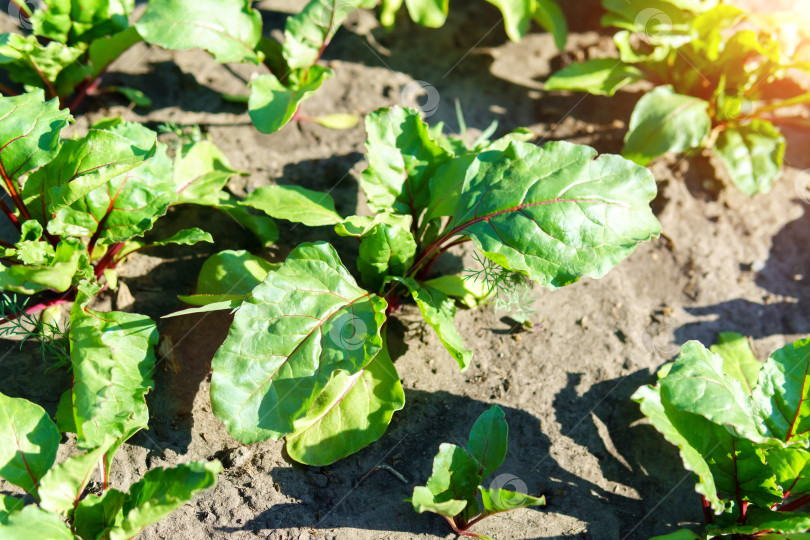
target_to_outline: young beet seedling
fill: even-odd
[[[759,537],[773,539],[803,538],[810,527],[810,514],[800,511],[810,503],[810,449],[810,409],[806,406],[810,383],[810,339],[796,341],[776,351],[764,364],[757,360],[744,337],[734,333],[721,334],[719,344],[708,350],[696,341],[688,342],[675,362],[662,368],[657,385],[641,387],[633,396],[654,427],[664,435],[665,439],[679,448],[685,468],[695,474],[697,492],[702,496],[706,527],[704,535],[682,530],[660,538],[680,539],[721,538],[743,539]]]
[[[157,522],[192,499],[198,492],[212,488],[222,467],[219,462],[191,462],[168,469],[158,468],[148,471],[141,480],[130,486],[128,493],[109,487],[102,471],[103,486],[101,493],[86,493],[94,468],[113,453],[121,441],[106,434],[98,445],[81,454],[70,457],[56,465],[55,460],[61,437],[60,431],[42,408],[24,399],[8,397],[0,393],[0,477],[23,489],[36,501],[28,505],[22,497],[0,494],[0,536],[5,540],[92,540],[100,539],[121,540],[133,538],[149,525]],[[128,415],[130,411],[120,408],[114,413],[121,417]]]
[[[540,26],[553,35],[556,46],[559,50],[563,50],[567,39],[568,29],[565,17],[558,4],[553,0],[487,0],[501,11],[506,31],[509,38],[514,41],[519,41],[527,34],[532,22],[536,21]],[[449,1],[404,0],[409,15],[414,22],[427,27],[440,27],[445,23],[448,13]],[[384,26],[389,27],[393,26],[397,12],[402,8],[403,0],[381,0],[380,20]]]
[[[602,24],[622,28],[613,38],[620,52],[620,58],[601,58],[571,65],[553,75],[546,83],[546,90],[570,90],[610,96],[625,85],[645,79],[657,87],[639,100],[632,114],[622,155],[642,165],[667,152],[685,152],[701,147],[712,150],[722,161],[733,183],[748,196],[769,191],[781,170],[786,142],[776,124],[808,125],[805,116],[775,115],[777,111],[810,103],[810,93],[791,80],[791,71],[810,72],[806,43],[790,38],[790,29],[800,32],[795,24],[754,15],[737,7],[712,1],[701,2],[659,1],[654,8],[639,0],[602,0],[608,12]]]
[[[410,502],[418,513],[428,511],[443,516],[456,534],[488,540],[489,537],[472,533],[468,529],[485,518],[503,512],[524,507],[545,505],[545,498],[533,496],[496,487],[488,489],[481,485],[482,481],[496,471],[504,461],[507,451],[508,427],[503,411],[496,405],[487,410],[477,419],[470,432],[466,449],[447,443],[442,443],[433,463],[433,471],[425,486],[415,486]]]
[[[508,272],[516,272],[552,290],[575,282],[583,276],[600,277],[633,251],[638,243],[656,237],[660,227],[649,206],[657,191],[651,172],[618,156],[597,156],[592,148],[557,141],[541,147],[521,141],[527,134],[519,132],[472,150],[431,138],[428,126],[414,110],[380,109],[366,119],[369,166],[359,178],[374,216],[340,217],[330,196],[293,186],[265,186],[249,194],[243,202],[275,217],[311,226],[334,225],[339,235],[355,237],[360,244],[356,266],[364,286],[360,286],[329,243],[305,243],[292,250],[283,264],[271,268],[247,254],[223,254],[201,278],[194,304],[208,304],[199,310],[238,308],[228,337],[214,357],[211,396],[214,411],[234,438],[247,443],[286,437],[288,455],[303,463],[325,465],[358,451],[383,435],[393,413],[404,406],[404,394],[386,345],[386,320],[409,296],[452,356],[464,370],[473,358],[454,325],[455,301],[469,302],[481,294],[460,276],[429,276],[433,263],[451,247],[471,241],[478,253]]]

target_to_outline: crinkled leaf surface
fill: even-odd
[[[48,229],[51,234],[63,236],[95,236],[109,243],[122,242],[143,234],[150,229],[159,218],[163,216],[176,197],[175,186],[171,177],[171,161],[166,154],[166,149],[162,144],[154,156],[130,170],[107,181],[69,205],[59,209],[48,224]]]
[[[710,347],[710,351],[720,356],[723,360],[723,372],[737,379],[749,395],[757,382],[759,372],[763,364],[755,357],[746,338],[736,332],[724,332],[719,335],[717,344]]]
[[[434,459],[432,473],[425,486],[415,487],[411,502],[418,513],[428,511],[451,517],[461,512],[470,500],[474,500],[481,478],[479,472],[479,463],[460,447],[447,443],[442,443],[437,454]]]
[[[396,370],[385,345],[370,362],[355,374],[351,375],[344,371],[335,372],[329,382],[315,400],[305,415],[294,423],[295,432],[286,437],[288,455],[299,462],[316,466],[325,466],[354,453],[374,442],[385,432],[395,411],[401,410],[405,402],[405,396]]]
[[[723,161],[734,184],[748,195],[768,192],[780,174],[786,146],[786,140],[779,130],[771,123],[764,120],[755,119],[751,122],[740,126],[728,127],[719,133],[714,149]]]
[[[77,301],[72,308],[69,334],[71,345],[71,363],[74,377],[73,392],[73,413],[79,439],[79,448],[94,448],[103,444],[106,436],[110,435],[124,442],[136,432],[147,427],[149,415],[144,395],[151,389],[155,358],[153,347],[157,344],[158,334],[154,322],[146,316],[121,312],[97,312],[83,307],[81,301]]]
[[[572,64],[553,74],[545,83],[545,91],[562,90],[579,91],[597,95],[612,96],[624,86],[643,79],[643,73],[637,68],[614,58],[587,59],[585,62]]]
[[[641,165],[646,165],[655,158],[669,152],[680,152],[700,146],[709,134],[711,121],[707,111],[709,103],[701,99],[685,95],[676,94],[670,86],[661,86],[645,94],[636,105],[630,119],[629,128],[622,151],[623,156]]]
[[[246,61],[258,63],[258,57],[255,50],[261,37],[262,21],[260,14],[250,7],[251,0],[152,0],[135,26],[142,37],[149,43],[169,49],[179,49],[202,48],[214,55],[219,63]]]
[[[240,203],[240,204],[261,210],[273,218],[286,220],[310,226],[334,225],[344,220],[337,212],[331,195],[292,185],[271,185],[261,187],[248,194]]]
[[[251,93],[248,103],[249,113],[252,121],[258,130],[264,133],[272,133],[277,131],[290,121],[301,103],[320,87],[324,81],[332,76],[332,71],[319,65],[314,65],[301,73],[292,73],[286,86],[274,74],[261,74],[250,82]]]
[[[386,301],[360,288],[341,262],[335,250],[327,243],[301,244],[292,251],[280,269],[270,272],[236,313],[227,340],[214,356],[211,395],[214,412],[222,420],[233,437],[246,443],[280,437],[294,431],[294,421],[304,416],[338,369],[352,376],[366,366],[382,347],[380,329],[385,319]]]
[[[41,479],[53,464],[61,437],[56,426],[41,407],[25,399],[8,397],[0,392],[0,476],[37,497],[37,490]]]
[[[75,540],[75,537],[59,515],[44,510],[35,505],[28,505],[21,510],[9,514],[6,522],[0,529],[3,540]]]
[[[697,341],[690,341],[683,346],[679,358],[667,375],[660,381],[662,398],[678,409],[703,416],[718,425],[725,426],[734,431],[740,436],[747,437],[752,440],[762,442],[765,438],[759,427],[752,400],[740,382],[734,377],[725,373],[723,359],[710,351]]]
[[[632,252],[638,243],[656,237],[661,228],[648,205],[656,194],[655,181],[649,171],[615,155],[596,156],[594,148],[555,141],[541,147],[513,141],[505,151],[490,151],[479,154],[470,166],[472,173],[458,179],[462,186],[460,200],[452,219],[447,237],[455,235],[470,236],[478,248],[489,258],[503,267],[523,273],[535,281],[551,289],[575,282],[582,276],[600,277]]]
[[[775,472],[777,484],[781,487],[786,496],[788,495],[798,497],[810,493],[810,451],[798,446],[778,447],[774,446],[766,450],[767,465]]]
[[[442,343],[450,354],[458,363],[461,370],[466,370],[472,358],[473,351],[464,347],[463,339],[454,325],[455,309],[455,302],[438,290],[409,278],[401,281],[407,285],[425,320],[437,333]]]
[[[49,469],[42,479],[39,490],[42,508],[60,514],[67,516],[74,510],[100,461],[116,441],[110,436],[102,445],[83,454],[73,456]]]
[[[81,73],[87,73],[86,67],[76,63],[84,51],[82,47],[70,47],[58,42],[53,41],[45,45],[40,44],[36,37],[31,35],[25,36],[17,34],[0,34],[0,63],[13,81],[28,87],[49,89],[65,74],[75,70]]]
[[[48,164],[30,174],[23,187],[23,198],[34,216],[41,218],[72,204],[114,178],[136,167],[153,156],[156,151],[156,134],[145,128],[138,130],[130,130],[124,135],[108,129],[91,129],[85,138],[66,140],[62,143],[59,154]]]
[[[376,212],[393,210],[402,214],[418,215],[418,211],[427,207],[430,200],[429,181],[439,166],[453,158],[452,154],[430,139],[429,128],[416,111],[396,107],[389,109],[380,109],[369,115],[365,121],[368,134],[367,147],[369,165],[360,178],[360,183],[368,198],[370,208]]]
[[[755,507],[746,512],[745,524],[725,527],[707,527],[707,533],[715,536],[728,534],[751,535],[762,532],[775,533],[806,533],[810,527],[810,514],[797,512],[779,512]],[[788,536],[762,536],[769,539],[778,538],[786,540],[800,540],[805,535],[794,535]]]
[[[31,21],[35,34],[63,43],[74,43],[89,42],[97,38],[119,32],[127,28],[128,24],[128,12],[116,8],[121,8],[120,3],[107,0],[45,0],[44,5],[35,11]]]
[[[479,462],[480,466],[478,474],[483,478],[487,478],[491,474],[502,464],[507,452],[508,427],[503,410],[495,404],[479,416],[471,429],[468,439],[467,448],[468,453]]]
[[[67,238],[60,241],[54,251],[54,255],[43,265],[12,265],[0,267],[0,290],[30,294],[48,289],[64,293],[73,283],[74,277],[82,266],[89,267],[86,255],[79,240]]]
[[[382,212],[372,216],[360,216],[356,215],[347,217],[344,221],[335,226],[335,232],[342,236],[352,236],[362,238],[367,236],[380,224],[385,224],[398,227],[405,230],[411,230],[412,221],[412,217],[408,215],[395,214],[387,212]]]
[[[158,468],[148,471],[141,480],[130,488],[129,495],[123,506],[123,520],[120,525],[109,530],[107,537],[111,540],[128,540],[133,538],[148,526],[159,521],[181,506],[192,500],[197,493],[212,488],[216,483],[217,476],[222,470],[222,465],[217,461],[198,461],[179,465],[169,469]]]
[[[19,177],[51,161],[57,154],[60,148],[59,137],[61,129],[67,126],[71,117],[67,110],[60,110],[58,100],[44,101],[44,93],[40,90],[30,92],[12,97],[0,97],[0,164],[2,168],[4,180],[7,176],[13,183],[16,190],[20,192]]]
[[[753,392],[753,399],[768,431],[776,437],[785,442],[808,439],[810,430],[810,368],[810,339],[805,339],[790,344],[776,351],[765,363],[759,374],[759,381]]]

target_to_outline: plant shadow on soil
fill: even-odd
[[[781,334],[810,334],[810,305],[803,300],[807,298],[810,281],[810,260],[806,257],[810,250],[810,237],[806,234],[810,227],[810,211],[806,204],[802,204],[803,215],[783,227],[773,238],[768,258],[762,269],[757,272],[755,280],[760,287],[777,295],[795,299],[791,301],[755,302],[745,299],[736,299],[708,306],[684,308],[688,313],[698,316],[712,316],[712,320],[692,322],[684,325],[675,331],[675,343],[682,344],[690,340],[697,340],[706,345],[714,343],[719,332],[733,331],[755,339]],[[756,271],[749,265],[743,265],[743,270]],[[798,205],[802,201],[793,201]]]

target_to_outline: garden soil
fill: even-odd
[[[279,244],[267,250],[226,217],[206,209],[176,208],[160,224],[160,234],[198,223],[215,234],[214,246],[165,248],[133,257],[121,269],[123,287],[102,297],[100,307],[145,313],[157,320],[162,340],[153,391],[149,394],[150,427],[126,444],[114,463],[113,486],[125,489],[151,468],[216,457],[226,465],[217,485],[143,533],[143,539],[386,539],[453,538],[445,521],[431,514],[417,515],[404,499],[430,475],[432,459],[442,441],[463,444],[476,417],[494,403],[502,406],[509,424],[509,453],[492,483],[547,496],[547,506],[520,510],[485,520],[473,530],[501,539],[644,539],[700,522],[700,500],[674,449],[644,421],[630,396],[638,386],[653,382],[655,370],[678,353],[678,345],[692,338],[711,345],[722,330],[750,335],[755,353],[763,359],[773,350],[810,332],[810,259],[807,135],[788,131],[787,169],[770,194],[750,198],[724,186],[726,175],[705,154],[665,157],[651,165],[660,190],[653,207],[664,228],[660,238],[645,244],[601,280],[586,279],[558,291],[533,289],[534,327],[528,331],[491,307],[458,311],[459,331],[475,355],[471,366],[462,373],[413,305],[406,305],[390,323],[391,349],[408,401],[380,440],[358,453],[327,467],[302,467],[286,457],[283,440],[244,446],[232,439],[212,413],[209,397],[211,357],[228,332],[229,317],[220,313],[169,319],[159,317],[183,307],[174,295],[190,293],[204,258],[221,249],[249,249],[279,262],[300,241],[333,240],[350,266],[358,246],[326,229],[282,224]],[[611,35],[597,32],[600,7],[594,0],[581,0],[564,6],[573,31],[564,53],[557,52],[549,35],[536,30],[518,44],[507,41],[498,11],[484,1],[455,2],[443,29],[418,28],[403,18],[390,33],[379,28],[372,13],[355,14],[326,51],[325,62],[336,74],[301,110],[307,116],[349,112],[362,117],[381,106],[414,105],[413,84],[426,88],[420,102],[431,124],[441,121],[456,132],[455,102],[460,102],[472,137],[497,118],[499,135],[522,125],[536,133],[535,141],[564,140],[591,145],[601,152],[619,153],[631,109],[645,88],[635,86],[613,98],[543,93],[542,82],[549,73],[575,60],[612,54]],[[219,145],[235,167],[246,173],[230,185],[236,194],[273,182],[330,191],[342,216],[368,211],[356,180],[364,165],[364,126],[333,132],[311,122],[292,123],[279,133],[264,136],[252,126],[243,105],[222,100],[221,93],[244,94],[254,66],[220,66],[202,51],[170,52],[138,45],[113,65],[107,83],[140,87],[154,102],[152,109],[131,109],[110,94],[89,100],[74,129],[80,131],[102,116],[119,115],[157,127],[159,123],[197,124]],[[35,400],[52,413],[69,380],[57,371],[41,376],[44,365],[35,347],[6,342],[0,392]],[[275,0],[260,2],[266,30],[278,36],[288,13],[299,10],[304,1]],[[459,249],[442,258],[435,272],[477,268],[470,251]],[[0,483],[0,492],[15,492],[12,486]]]

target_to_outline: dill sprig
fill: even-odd
[[[463,276],[465,280],[479,281],[483,283],[488,295],[493,295],[495,312],[504,311],[517,321],[524,324],[536,310],[531,306],[535,301],[531,294],[532,282],[524,275],[518,272],[508,270],[488,258],[480,256],[478,252],[474,252],[473,257],[481,266],[480,270],[467,270]]]
[[[3,293],[0,297],[0,315],[5,321],[0,328],[0,339],[6,338],[21,337],[20,344],[20,350],[26,342],[32,341],[38,343],[43,362],[47,359],[52,359],[56,362],[47,369],[68,366],[70,357],[69,350],[69,322],[65,323],[64,327],[60,327],[58,321],[45,320],[41,315],[42,312],[34,314],[25,312],[30,298],[24,298],[20,301],[15,294],[9,295]]]

